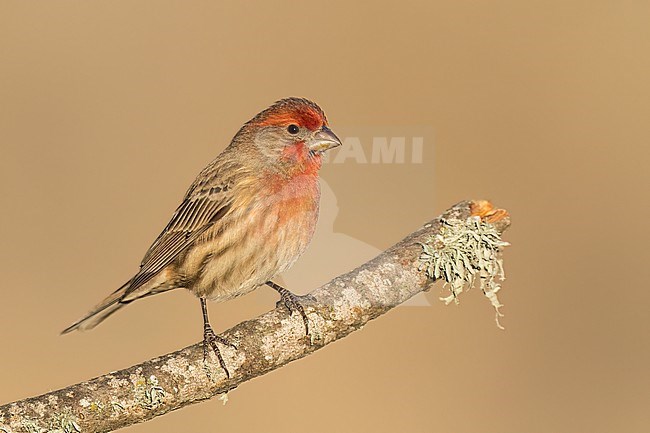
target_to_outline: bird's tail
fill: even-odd
[[[92,329],[127,303],[120,303],[130,285],[131,281],[129,281],[122,286],[97,305],[85,316],[73,324],[62,331],[61,334],[65,334],[78,329],[83,331]]]

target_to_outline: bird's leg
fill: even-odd
[[[298,311],[302,317],[305,327],[306,333],[309,337],[309,322],[303,306],[300,302],[300,298],[312,298],[308,296],[303,297],[295,294],[279,285],[271,281],[267,281],[266,284],[267,285],[275,290],[280,294],[281,298],[277,303],[276,307],[282,304],[289,310],[290,314],[292,314],[296,311]]]
[[[204,326],[203,353],[203,357],[204,365],[207,365],[208,346],[210,346],[216,355],[220,365],[229,379],[230,375],[216,342],[235,348],[237,347],[224,338],[216,334],[215,333],[210,325],[207,310],[206,299],[202,297],[200,299],[203,316]]]

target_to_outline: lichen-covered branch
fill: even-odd
[[[237,345],[237,350],[222,346],[222,353],[232,376],[228,379],[212,354],[209,364],[214,366],[207,371],[204,366],[202,344],[197,344],[126,369],[36,397],[0,406],[0,433],[60,431],[65,432],[106,432],[148,420],[187,405],[226,393],[240,384],[305,356],[354,331],[420,292],[429,289],[434,282],[421,260],[423,249],[441,230],[442,220],[465,220],[472,215],[478,215],[501,232],[510,224],[506,211],[495,210],[485,201],[459,203],[371,261],[311,292],[311,300],[304,305],[310,323],[311,337],[305,336],[303,320],[299,315],[289,316],[284,308],[278,308],[252,320],[244,321],[221,335]]]

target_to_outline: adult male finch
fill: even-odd
[[[312,238],[318,216],[320,193],[318,178],[322,153],[342,143],[329,128],[325,114],[318,105],[306,99],[288,98],[279,101],[255,116],[238,131],[227,148],[198,175],[168,224],[146,253],[136,275],[100,303],[87,315],[62,332],[91,329],[123,306],[137,299],[178,288],[186,288],[200,298],[204,321],[204,362],[210,345],[229,378],[229,374],[216,342],[231,345],[212,330],[208,320],[206,300],[223,301],[245,294],[266,283],[280,293],[281,299],[290,311],[298,311],[302,316],[309,334],[307,318],[297,296],[269,280],[289,268],[304,251]]]

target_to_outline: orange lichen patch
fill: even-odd
[[[510,217],[507,211],[503,209],[495,209],[492,203],[486,200],[476,200],[471,203],[470,207],[471,215],[475,216],[479,216],[484,222],[494,223]]]

